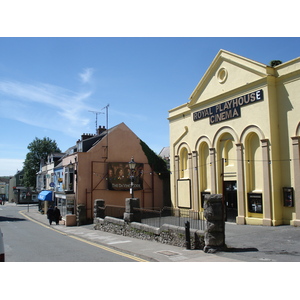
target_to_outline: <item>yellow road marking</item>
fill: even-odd
[[[91,245],[102,249],[113,253],[118,255],[126,257],[132,259],[136,261],[143,262],[148,262],[148,261],[141,258],[136,257],[129,254],[124,253],[102,245],[92,242],[85,240],[76,236],[70,235],[68,236],[70,237],[80,241],[84,242]]]
[[[91,242],[82,238],[80,238],[76,236],[68,234],[51,227],[40,222],[35,220],[23,213],[23,211],[18,212],[23,216],[31,221],[36,223],[46,228],[54,231],[61,234],[80,241],[86,243],[104,250],[130,259],[140,262],[150,262],[146,260],[129,254],[127,254],[122,252],[93,242]]]

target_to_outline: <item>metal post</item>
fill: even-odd
[[[26,197],[27,201],[27,212],[29,212],[29,199],[30,195],[27,194],[29,194],[29,190],[27,189]]]
[[[186,249],[190,250],[191,249],[190,234],[190,225],[189,221],[186,221],[185,224],[185,228],[186,244]]]
[[[128,163],[130,171],[131,171],[131,184],[130,193],[132,198],[134,198],[134,184],[135,170],[136,164],[133,158],[134,157],[132,157],[130,162]]]
[[[134,177],[133,172],[135,171],[130,171],[132,172],[131,179],[131,197],[134,198]]]

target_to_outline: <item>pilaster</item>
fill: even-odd
[[[244,174],[243,153],[243,145],[242,143],[238,143],[237,145],[236,143],[237,159],[237,189],[238,209],[238,215],[236,219],[236,223],[240,225],[244,225],[245,223],[245,191]]]
[[[199,173],[198,166],[198,159],[197,151],[193,151],[192,154],[193,175],[192,181],[192,185],[193,191],[192,190],[193,196],[193,200],[194,204],[193,206],[195,211],[199,211],[199,188],[198,171]]]
[[[263,221],[263,225],[270,226],[272,225],[272,204],[271,183],[270,168],[269,147],[269,140],[267,139],[262,139],[261,141],[262,145],[262,149],[263,169],[263,191],[264,189],[263,198],[263,210],[264,214]]]
[[[295,203],[294,201],[295,209],[295,214],[296,214],[295,218],[292,222],[294,226],[300,226],[300,147],[299,149],[300,142],[300,138],[299,136],[291,137],[292,141],[293,157],[294,177],[294,197]]]
[[[210,148],[209,151],[210,159],[211,177],[211,194],[216,194],[217,192],[216,174],[216,165],[215,152],[215,148]]]
[[[175,162],[174,160],[174,192],[175,198],[174,196],[175,202],[175,207],[178,207],[178,200],[177,189],[177,185],[179,177],[179,157],[177,154],[174,158]]]

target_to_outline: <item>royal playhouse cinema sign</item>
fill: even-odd
[[[193,113],[193,120],[196,121],[209,117],[210,121],[210,124],[213,124],[242,116],[241,115],[241,106],[242,106],[254,103],[258,101],[263,101],[263,90],[258,90],[258,91],[247,94],[225,102],[216,105]]]

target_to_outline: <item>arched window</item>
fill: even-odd
[[[182,148],[180,152],[180,178],[189,178],[188,165],[188,152],[186,148]]]
[[[256,133],[250,133],[246,140],[246,147],[245,151],[246,157],[246,163],[247,185],[247,191],[249,192],[258,191],[262,191],[263,187],[263,181],[261,180],[263,172],[262,151],[259,138]]]
[[[209,148],[207,142],[202,142],[199,148],[199,176],[200,190],[201,192],[205,191],[210,190],[210,178],[211,174],[210,169],[210,163]]]
[[[224,158],[225,160],[225,166],[233,166],[235,163],[236,154],[234,150],[233,139],[232,135],[228,133],[227,133],[223,135],[222,136],[220,140],[220,158],[218,159]]]

